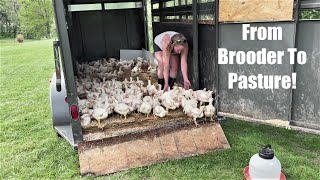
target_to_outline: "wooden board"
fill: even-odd
[[[224,22],[238,21],[242,22],[255,21],[274,21],[293,20],[293,0],[219,0],[219,21]]]
[[[111,137],[100,140],[86,142],[86,141],[79,143],[78,147],[80,166],[80,171],[82,176],[90,175],[91,176],[96,176],[108,174],[133,168],[140,167],[175,159],[206,153],[213,150],[230,148],[229,144],[219,123],[205,122],[199,122],[200,126],[195,128],[193,122],[181,124],[176,124],[172,126],[159,128],[144,132],[132,133],[120,136]]]

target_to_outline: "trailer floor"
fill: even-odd
[[[83,137],[85,141],[89,141],[96,140],[104,138],[112,137],[134,132],[141,132],[150,129],[152,129],[172,124],[184,122],[193,122],[193,120],[189,119],[183,112],[181,108],[176,110],[169,110],[169,114],[163,118],[159,118],[153,117],[152,112],[147,118],[145,115],[138,113],[128,114],[127,119],[119,117],[121,116],[117,114],[110,115],[107,119],[101,121],[102,129],[98,128],[98,123],[94,120],[87,126],[83,128]],[[138,74],[139,79],[143,81],[145,87],[148,83],[149,78],[152,84],[157,84],[156,78],[149,75],[147,71],[147,67],[143,67],[141,72]],[[126,78],[129,80],[131,75],[129,70],[121,77],[118,77],[117,80],[122,81]],[[180,84],[176,83],[176,85],[181,86]]]

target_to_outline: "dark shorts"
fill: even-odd
[[[153,46],[154,52],[157,52],[162,51],[158,45],[154,43],[153,42]],[[178,55],[180,54],[175,54],[172,49],[171,55]]]
[[[154,52],[162,51],[158,45],[154,43],[153,42],[153,46]]]

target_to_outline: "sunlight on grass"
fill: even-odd
[[[12,39],[1,40],[0,77],[0,143],[1,165],[0,179],[29,179],[33,178],[50,179],[60,179],[79,178],[79,164],[77,154],[65,140],[57,137],[52,127],[49,99],[49,81],[54,70],[54,65],[52,47],[52,40],[32,41],[26,41],[20,45]],[[289,179],[318,179],[320,175],[320,137],[295,131],[250,123],[230,119],[221,123],[231,146],[228,150],[212,152],[205,155],[182,159],[117,173],[109,176],[98,177],[98,179],[203,179],[242,179],[243,168],[248,165],[249,159],[265,144],[272,144],[277,157],[282,163],[283,171]]]

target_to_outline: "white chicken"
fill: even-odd
[[[151,96],[147,96],[143,97],[143,102],[152,103],[153,99]]]
[[[165,110],[162,106],[158,105],[153,108],[153,113],[154,117],[157,116],[161,118],[167,115],[168,113],[169,112]]]
[[[203,109],[204,111],[205,106],[201,106],[200,108],[193,108],[187,115],[188,117],[192,117],[197,128],[198,124],[199,125],[196,120],[196,119],[201,118],[204,116]]]
[[[126,77],[122,83],[125,87],[126,86],[130,83],[129,82],[127,79]]]
[[[159,98],[155,96],[152,98],[152,105],[154,109],[156,106],[160,106]]]
[[[79,109],[83,109],[86,108],[87,100],[85,99],[81,99],[78,97],[77,97]]]
[[[144,103],[143,101],[139,109],[138,108],[138,112],[140,112],[147,115],[147,119],[148,117],[148,116],[150,113],[152,109],[152,107],[151,103],[147,102],[144,101]]]
[[[190,113],[192,109],[197,108],[197,104],[198,102],[194,99],[191,99],[187,100],[182,100],[182,103],[183,111],[185,114],[189,114]]]
[[[142,98],[143,94],[141,93],[136,96],[131,97],[133,98],[132,103],[133,111],[134,111],[140,108],[140,107],[142,103]]]
[[[122,70],[126,70],[125,71],[131,70],[132,63],[128,64],[124,64],[120,66],[124,69]]]
[[[192,89],[186,90],[181,87],[174,86],[172,90],[165,92],[161,89],[161,85],[156,86],[151,83],[150,75],[157,76],[157,67],[149,65],[149,61],[138,58],[135,60],[118,60],[111,57],[109,60],[103,59],[87,63],[77,64],[78,72],[78,76],[76,79],[76,84],[78,95],[78,103],[81,114],[81,122],[82,126],[87,126],[93,118],[98,121],[98,127],[102,129],[101,121],[109,116],[114,112],[126,118],[128,114],[136,110],[141,113],[147,116],[153,111],[153,115],[157,117],[163,117],[169,114],[169,109],[173,110],[177,108],[182,107],[185,114],[193,119],[197,127],[198,125],[196,120],[201,117],[210,118],[212,121],[215,114],[215,110],[212,97],[213,91],[202,90],[194,91]],[[141,70],[148,67],[149,78],[147,86],[144,86],[144,81],[139,79]],[[125,76],[127,71],[131,71],[132,75],[129,82]],[[116,77],[125,78],[123,82],[117,81]],[[203,103],[208,103],[210,105],[202,106]],[[198,101],[200,101],[200,108],[198,108]]]
[[[215,114],[216,109],[215,108],[213,105],[213,98],[210,98],[209,103],[209,105],[205,106],[204,111],[205,118],[208,118],[206,117],[210,118],[210,121],[213,121],[213,117]]]
[[[170,92],[166,92],[161,96],[160,97],[161,103],[166,109],[168,112],[168,109],[175,110],[178,106],[179,108],[179,103],[178,103],[172,98],[172,94]]]
[[[83,114],[81,117],[81,125],[85,127],[86,126],[87,126],[91,123],[91,119],[90,114]]]
[[[122,76],[126,73],[123,71],[123,67],[120,67],[118,72],[117,74],[118,76]]]
[[[138,76],[140,71],[141,71],[141,68],[137,66],[135,66],[131,71],[131,76]]]
[[[202,90],[198,90],[194,92],[194,95],[200,103],[200,105],[201,107],[204,102],[209,102],[209,99],[212,98],[213,91],[206,91],[206,89]]]
[[[115,98],[113,98],[114,102],[114,111],[121,115],[123,115],[125,118],[126,120],[127,115],[130,111],[130,110],[129,106],[123,103],[119,103]]]
[[[157,67],[155,66],[149,66],[147,70],[147,72],[148,72],[150,77],[157,77]]]
[[[144,84],[144,82],[140,80],[139,81],[139,77],[136,77],[136,84],[140,87],[142,87]]]
[[[102,128],[101,124],[101,120],[104,119],[106,119],[107,118],[109,114],[108,114],[107,110],[106,110],[102,108],[95,108],[93,111],[92,115],[94,119],[96,119],[98,122],[98,128]]]
[[[148,80],[147,90],[150,96],[154,95],[157,91],[156,87],[155,86],[151,84],[151,80]]]
[[[86,107],[83,109],[82,110],[79,106],[80,111],[81,109],[81,114],[88,114],[89,113],[89,109],[90,108]]]
[[[191,89],[187,90],[184,90],[182,91],[182,95],[186,97],[186,98],[190,98],[193,97],[193,90]]]

